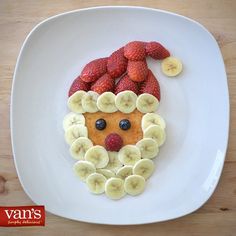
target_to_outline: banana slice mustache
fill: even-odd
[[[119,150],[118,157],[121,163],[125,165],[134,165],[137,161],[141,159],[141,153],[138,147],[134,145],[127,145],[123,147]]]
[[[109,161],[109,157],[107,152],[105,148],[101,146],[97,145],[90,148],[89,148],[85,154],[85,160],[90,162],[94,164],[96,168],[103,168],[107,165]]]
[[[91,140],[85,137],[80,137],[74,141],[70,147],[70,153],[73,158],[79,160],[84,160],[85,152],[86,154],[87,150],[93,146],[93,144]]]

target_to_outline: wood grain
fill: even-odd
[[[54,1],[44,0],[36,1],[24,0],[20,1],[16,0],[1,0],[0,3],[0,205],[27,205],[32,203],[28,196],[24,193],[17,176],[12,157],[9,124],[9,119],[10,99],[12,78],[17,56],[21,46],[26,36],[35,25],[47,17],[67,11],[86,7],[106,5],[136,5],[163,9],[187,16],[196,20],[208,28],[217,40],[220,46],[224,60],[228,77],[231,110],[230,119],[229,145],[222,176],[215,192],[206,204],[197,211],[187,216],[171,221],[160,223],[136,226],[110,226],[82,223],[58,217],[48,213],[46,219],[46,227],[8,228],[0,228],[0,235],[46,235],[70,235],[74,234],[79,235],[101,235],[105,236],[110,235],[116,236],[125,235],[182,235],[223,235],[232,236],[236,234],[236,122],[236,13],[236,1],[232,0],[205,0],[207,1],[183,0],[169,1],[163,0],[109,1],[87,0]]]

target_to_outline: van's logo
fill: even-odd
[[[44,206],[15,206],[13,207],[0,207],[0,226],[12,227],[19,226],[44,226],[45,224],[45,211]]]

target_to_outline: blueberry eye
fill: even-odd
[[[126,130],[130,129],[131,125],[130,121],[128,119],[124,119],[119,122],[119,126],[122,130]]]
[[[96,129],[101,130],[105,129],[106,127],[106,121],[103,119],[98,119],[95,124]]]

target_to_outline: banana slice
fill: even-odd
[[[165,129],[166,125],[165,120],[159,115],[155,113],[149,113],[145,114],[142,118],[141,125],[143,131],[148,127],[151,125],[160,125],[162,129]]]
[[[133,174],[133,166],[129,165],[127,165],[122,167],[117,171],[116,175],[118,175],[116,176],[124,180],[129,176]]]
[[[98,111],[97,105],[97,101],[99,94],[93,91],[88,91],[82,98],[82,106],[85,111],[90,113],[94,113]]]
[[[74,125],[79,125],[77,124],[84,125],[85,125],[85,119],[83,115],[82,114],[78,114],[71,112],[69,113],[64,117],[63,122],[63,129],[66,130],[70,127]]]
[[[84,157],[87,150],[93,146],[93,144],[90,139],[89,139],[85,137],[80,137],[74,141],[70,147],[70,153],[73,158],[79,160],[84,160]]]
[[[118,157],[118,153],[116,152],[110,152],[109,150],[108,154],[109,156],[109,161],[106,167],[106,169],[108,169],[116,173],[118,169],[119,169],[124,165],[119,161]]]
[[[111,92],[106,92],[102,94],[98,97],[97,104],[97,106],[100,111],[107,113],[112,113],[116,111],[117,111],[117,107],[115,105],[115,99],[116,95]]]
[[[152,160],[148,159],[142,159],[140,160],[135,164],[133,168],[133,172],[135,175],[139,175],[145,177],[143,178],[148,179],[152,174],[154,170],[154,164]]]
[[[97,169],[97,173],[101,174],[107,179],[112,178],[110,177],[115,177],[115,173],[113,171],[106,169]]]
[[[168,57],[162,61],[161,66],[162,72],[166,75],[170,77],[172,77],[176,76],[181,73],[181,72],[183,68],[182,62],[177,58],[173,57]]]
[[[139,95],[136,102],[136,106],[139,111],[143,113],[155,112],[157,109],[159,105],[159,103],[158,99],[154,96],[150,94],[146,93],[142,93],[144,94]]]
[[[106,196],[110,198],[111,199],[116,200],[120,199],[125,195],[124,186],[124,182],[123,180],[119,178],[113,178],[115,177],[108,179],[105,185],[105,192]]]
[[[151,138],[146,138],[142,139],[136,143],[136,145],[139,149],[141,153],[141,157],[143,158],[147,158],[151,159],[155,157],[156,157],[159,152],[159,148],[157,143],[156,142],[156,141]]]
[[[78,176],[82,181],[86,181],[86,179],[90,174],[95,173],[96,169],[94,165],[90,162],[86,161],[79,161],[75,163],[73,167],[73,170],[76,176]]]
[[[89,175],[86,179],[86,183],[90,191],[91,192],[95,194],[101,194],[105,191],[105,187],[106,179],[102,174],[97,173],[93,173]]]
[[[166,135],[165,130],[160,127],[162,126],[156,125],[152,125],[150,126],[144,130],[144,131],[143,137],[146,138],[151,138],[155,140],[159,146],[163,145],[164,141],[165,143]]]
[[[84,113],[85,111],[82,106],[82,100],[83,96],[87,93],[86,92],[81,90],[74,93],[74,94],[69,97],[67,104],[69,108],[72,112],[79,113]]]
[[[74,125],[68,128],[65,132],[65,138],[66,142],[70,145],[77,139],[80,137],[88,137],[88,131],[86,126],[78,124],[80,125]]]
[[[139,148],[134,145],[127,145],[123,147],[122,147],[118,153],[118,157],[121,163],[125,165],[134,165],[137,161],[141,159],[141,153],[139,149]]]
[[[103,168],[108,165],[109,159],[108,154],[105,148],[101,146],[97,145],[92,147],[85,153],[85,160],[88,161],[92,162],[95,166],[97,168]]]
[[[124,186],[125,192],[129,194],[130,195],[135,196],[140,194],[144,191],[145,187],[145,181],[144,177],[143,177],[139,175],[130,175],[125,179]]]
[[[124,113],[130,113],[134,111],[136,107],[136,105],[137,95],[132,91],[124,91],[117,94],[115,100],[115,104],[118,109],[119,110]]]

